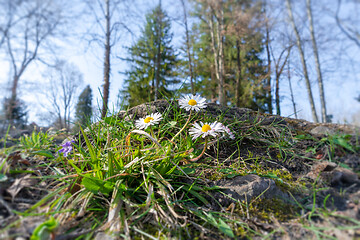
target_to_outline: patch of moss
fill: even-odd
[[[300,210],[298,207],[291,204],[285,202],[280,199],[273,199],[259,199],[255,201],[250,203],[251,204],[242,203],[242,206],[238,207],[237,210],[240,216],[248,217],[252,219],[257,219],[257,221],[268,223],[273,223],[274,218],[280,222],[284,222],[288,220],[296,218],[296,213]]]

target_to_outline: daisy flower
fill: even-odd
[[[234,138],[235,140],[235,136],[234,135],[229,128],[221,123],[219,124],[221,124],[224,131],[224,132],[228,134],[229,138],[233,140]]]
[[[183,97],[179,99],[179,102],[180,108],[185,108],[186,111],[193,110],[198,111],[203,108],[206,108],[206,99],[202,97],[199,95],[195,95],[189,94],[191,95],[186,95]]]
[[[216,137],[219,133],[224,132],[224,130],[221,123],[214,121],[216,122],[210,123],[206,123],[200,122],[200,124],[196,123],[194,123],[192,128],[189,131],[190,135],[191,135],[194,137],[191,139],[195,140],[195,139],[200,137],[204,138],[208,136],[211,136]]]
[[[135,126],[139,129],[145,129],[149,126],[158,124],[162,119],[162,115],[159,113],[153,113],[149,115],[148,114],[145,118],[141,118],[137,120],[136,119]]]

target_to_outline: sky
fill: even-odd
[[[339,37],[339,41],[332,42],[320,41],[320,50],[323,56],[322,63],[324,74],[325,95],[329,114],[334,115],[333,121],[340,123],[352,123],[356,120],[360,125],[360,103],[354,99],[360,95],[360,67],[359,49],[344,38]],[[104,54],[103,49],[93,45],[87,48],[88,44],[84,37],[76,37],[66,41],[59,42],[59,51],[62,58],[76,65],[82,73],[84,78],[84,84],[80,91],[89,83],[93,91],[93,106],[101,102],[101,97],[103,73],[103,65],[102,61]],[[116,105],[118,91],[123,87],[124,75],[119,74],[129,67],[126,62],[119,60],[118,56],[126,56],[127,52],[124,46],[130,46],[135,43],[141,28],[145,23],[145,14],[159,2],[157,1],[145,1],[140,1],[141,8],[135,8],[135,14],[142,17],[135,22],[130,23],[134,34],[124,34],[120,39],[118,46],[114,48],[111,67],[110,100],[109,104],[110,108]],[[41,120],[41,114],[46,112],[46,100],[42,92],[47,80],[43,75],[45,68],[41,63],[34,63],[25,73],[20,83],[21,85],[20,94],[27,104],[29,112],[29,123],[34,121],[42,125],[46,123]],[[297,113],[299,118],[311,121],[311,113],[304,82],[300,73],[301,69],[293,67],[290,72]],[[289,92],[287,79],[281,79],[281,100],[282,116],[295,117]],[[7,91],[10,69],[8,64],[3,57],[0,72],[0,96],[7,96]],[[181,17],[180,5],[179,1],[162,0],[162,5],[169,15],[176,19]],[[320,108],[317,85],[315,79],[316,74],[314,66],[309,57],[310,74],[312,79],[313,94],[319,116]],[[179,46],[183,38],[183,27],[175,21],[171,24],[174,31],[173,46]],[[326,21],[332,21],[328,19],[323,21],[324,31],[336,31],[333,29],[326,29]],[[76,24],[79,26],[89,26],[85,20]],[[297,17],[301,20],[302,13],[300,11]],[[82,35],[79,31],[77,36]],[[334,50],[336,48],[344,51]],[[337,56],[335,61],[333,55]],[[346,9],[342,11],[350,11]]]

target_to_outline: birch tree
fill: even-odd
[[[306,62],[305,55],[302,44],[302,41],[294,19],[293,13],[290,0],[286,0],[286,7],[287,5],[288,14],[291,25],[296,37],[296,43],[300,56],[303,72],[304,77],[305,79],[305,83],[307,91],[311,109],[312,117],[313,121],[316,123],[318,122],[318,118],[317,115],[314,101],[308,71]]]
[[[273,59],[275,71],[274,70],[275,78],[275,95],[276,113],[277,115],[281,115],[280,100],[280,79],[283,72],[285,66],[288,61],[290,54],[290,53],[292,46],[288,46],[290,47],[285,48],[280,54],[278,58],[276,58],[273,51],[271,51],[271,54]]]
[[[211,47],[212,51],[215,70],[215,75],[217,80],[218,96],[218,100],[221,105],[226,105],[225,80],[224,79],[225,75],[224,64],[224,43],[225,39],[224,22],[224,0],[215,1],[217,0],[199,0],[201,10],[199,16],[200,18],[208,27],[211,39]]]
[[[326,105],[324,87],[322,75],[321,66],[319,57],[319,53],[315,36],[312,12],[311,4],[311,0],[307,0],[306,3],[307,14],[309,22],[310,38],[311,36],[312,47],[314,56],[317,75],[317,78],[320,95],[321,109],[321,116],[322,122],[327,122],[327,116]]]

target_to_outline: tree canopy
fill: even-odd
[[[173,35],[171,32],[171,25],[170,20],[165,11],[159,5],[146,16],[146,23],[138,42],[128,49],[130,57],[127,59],[131,64],[131,69],[126,72],[125,89],[122,90],[121,96],[125,105],[130,107],[145,102],[155,100],[166,97],[170,97],[174,92],[175,84],[180,83],[176,69],[180,62],[174,49],[171,43]]]

